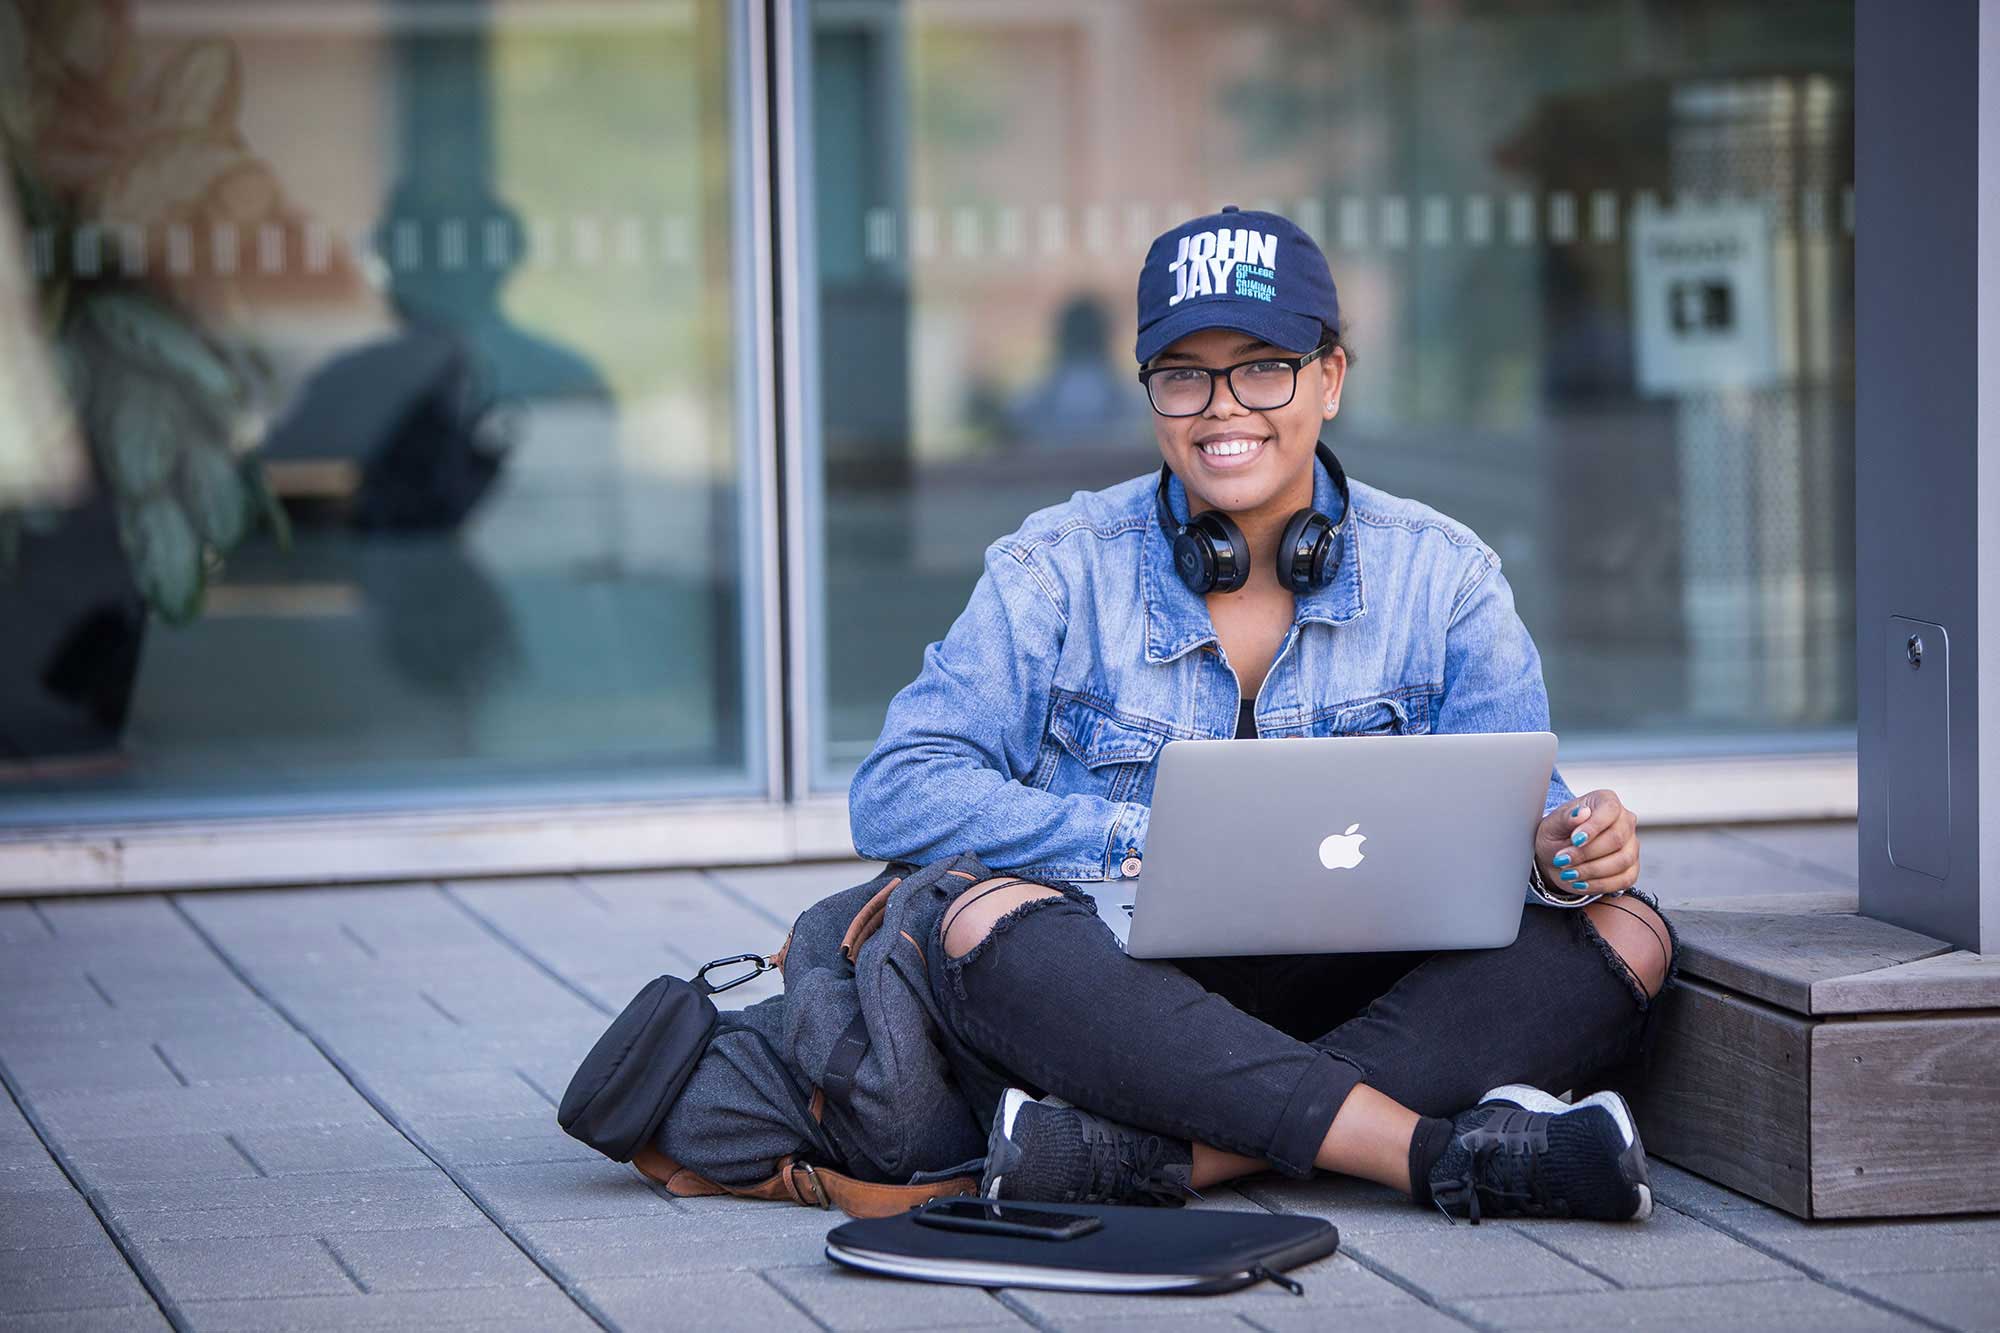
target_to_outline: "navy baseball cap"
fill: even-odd
[[[1137,359],[1142,365],[1175,341],[1191,333],[1217,327],[1242,331],[1276,347],[1304,353],[1319,345],[1323,326],[1336,334],[1340,329],[1337,293],[1324,254],[1310,236],[1282,215],[1227,206],[1222,211],[1180,224],[1157,238],[1150,248],[1139,278]]]

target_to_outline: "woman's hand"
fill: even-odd
[[[1614,894],[1637,885],[1640,853],[1636,817],[1610,789],[1598,789],[1564,804],[1544,817],[1536,830],[1534,852],[1544,880],[1552,889],[1589,894]]]

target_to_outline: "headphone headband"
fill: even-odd
[[[1175,517],[1169,499],[1170,467],[1163,462],[1155,494],[1157,521],[1172,543],[1176,571],[1190,590],[1202,596],[1211,591],[1230,592],[1240,589],[1248,580],[1250,555],[1247,539],[1225,512],[1213,509],[1196,514],[1184,525]],[[1324,442],[1316,442],[1315,453],[1341,500],[1340,518],[1330,519],[1310,506],[1294,513],[1284,527],[1276,555],[1279,581],[1296,593],[1304,594],[1331,583],[1337,571],[1339,537],[1350,508],[1349,488],[1343,467]]]

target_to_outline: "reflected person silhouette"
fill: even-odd
[[[1096,444],[1125,434],[1143,402],[1130,375],[1120,371],[1113,361],[1110,318],[1099,298],[1089,292],[1070,295],[1058,312],[1053,333],[1053,358],[1047,372],[1006,404],[1004,419],[1010,443],[1019,448],[1063,448]]]
[[[616,408],[609,386],[585,356],[515,324],[502,308],[501,294],[524,251],[525,231],[515,211],[477,179],[406,180],[395,187],[374,233],[387,300],[400,326],[394,333],[336,356],[311,376],[266,442],[272,461],[345,462],[355,469],[354,489],[335,513],[350,528],[377,534],[370,547],[343,560],[380,616],[388,659],[407,682],[432,695],[479,695],[509,673],[520,652],[506,598],[462,539],[474,510],[492,509],[510,456],[535,447],[560,454],[558,471],[615,454]]]

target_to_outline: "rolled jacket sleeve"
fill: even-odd
[[[926,648],[921,673],[890,702],[879,741],[854,775],[848,798],[855,849],[866,858],[922,862],[970,851],[996,869],[1070,881],[1108,878],[1128,847],[1143,846],[1149,811],[1142,805],[1077,794],[1059,795],[1025,785],[1038,759],[1067,618],[1057,593],[1022,557],[997,544],[987,551],[984,571],[963,611],[943,639]]]
[[[1550,730],[1548,699],[1538,651],[1516,609],[1511,587],[1502,572],[1498,555],[1484,549],[1461,589],[1446,632],[1444,692],[1434,730],[1441,733],[1483,733]],[[1576,798],[1559,770],[1552,767],[1542,816]],[[1568,898],[1537,890],[1531,881],[1527,889],[1528,900],[1561,906],[1578,906],[1595,898]]]

